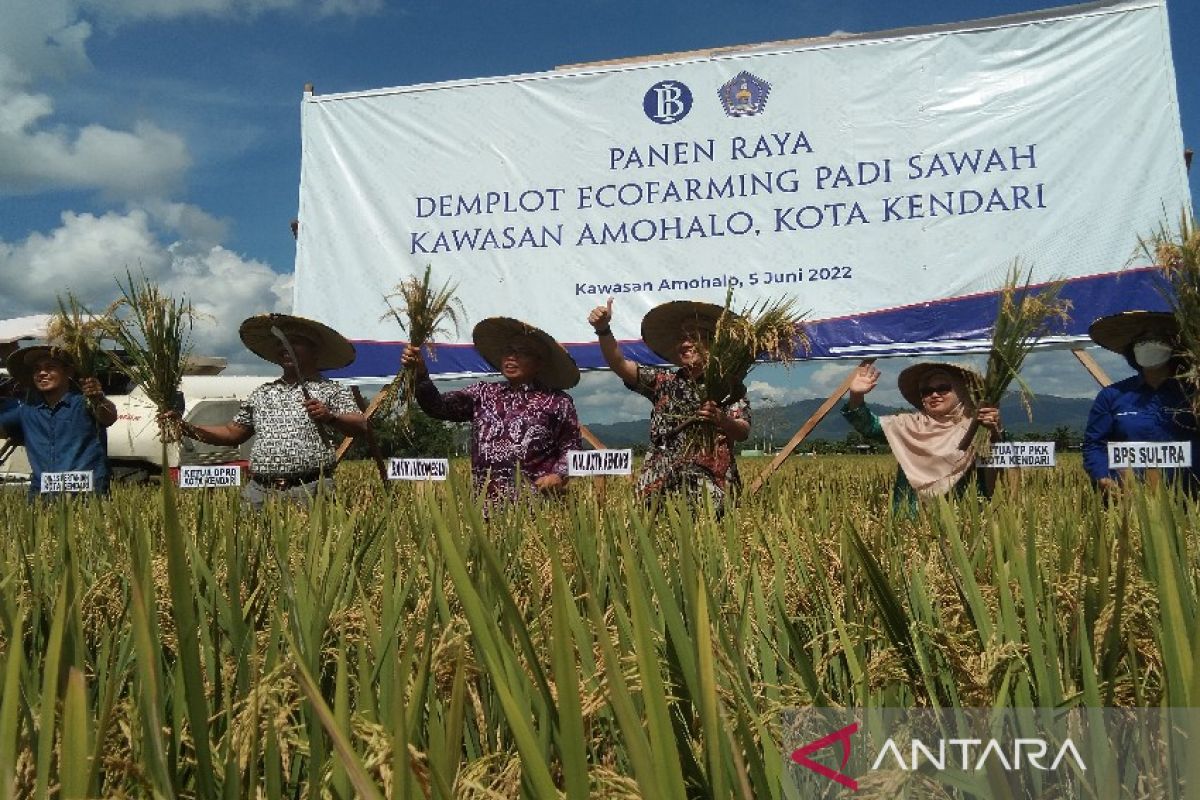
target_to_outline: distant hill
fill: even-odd
[[[1001,413],[1007,430],[1017,436],[1032,432],[1049,433],[1062,425],[1078,433],[1083,432],[1092,399],[1067,398],[1045,395],[1035,398],[1032,409],[1034,421],[1029,420],[1016,394],[1009,394],[1001,404]],[[750,445],[770,440],[776,447],[784,445],[825,400],[812,398],[782,406],[766,407],[759,405],[753,409],[753,424]],[[607,447],[620,448],[647,444],[649,408],[647,404],[647,416],[643,420],[587,426]],[[808,439],[843,440],[851,430],[840,414],[840,402],[814,430]],[[889,406],[871,404],[872,409],[880,416],[907,410]]]

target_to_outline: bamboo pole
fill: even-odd
[[[1110,385],[1112,381],[1100,365],[1096,362],[1094,358],[1082,348],[1072,348],[1071,352],[1097,382],[1103,387]]]
[[[589,428],[584,425],[580,425],[580,434],[583,439],[591,445],[594,449],[599,450],[607,449],[603,442],[591,432]],[[606,495],[606,476],[594,476],[593,483],[597,495],[598,507],[603,508]]]
[[[375,395],[370,403],[364,408],[360,403],[360,408],[367,418],[368,424],[384,399],[385,391],[380,391]],[[347,436],[338,447],[335,453],[335,463],[340,463],[353,443],[355,437]],[[356,403],[362,400],[362,396],[357,387],[352,387],[352,392],[355,396]]]
[[[754,480],[748,488],[748,492],[752,495],[758,492],[766,481],[783,463],[786,459],[796,448],[828,414],[847,391],[855,373],[852,371],[839,386],[796,432],[788,443],[779,452],[771,462]],[[862,360],[856,369],[874,363],[875,358],[868,358]]]

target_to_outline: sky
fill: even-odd
[[[114,277],[141,271],[174,294],[186,294],[206,316],[195,332],[197,352],[229,358],[230,372],[269,374],[273,369],[242,349],[235,330],[251,313],[291,310],[294,243],[288,224],[297,213],[300,166],[299,102],[306,82],[320,94],[553,69],[558,65],[848,32],[862,32],[966,20],[1049,7],[1053,0],[914,0],[904,3],[758,0],[754,2],[591,0],[478,0],[459,2],[360,0],[0,0],[0,319],[53,311],[56,296],[68,290],[96,307],[115,297]],[[1200,141],[1200,2],[1175,0],[1168,7],[1184,142],[1195,149]],[[792,368],[760,367],[750,377],[751,401],[781,403],[828,394],[854,365],[825,362]],[[574,392],[582,420],[594,423],[646,417],[645,402],[604,373],[587,376]],[[1068,352],[1031,355],[1023,376],[1038,393],[1088,397],[1098,388]],[[1129,372],[1120,360],[1100,350],[1095,356],[1115,379]],[[880,402],[901,403],[886,377],[876,395]],[[1190,175],[1192,197],[1200,196],[1200,167]],[[907,363],[897,359],[885,366],[885,375]]]

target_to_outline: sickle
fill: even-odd
[[[303,378],[299,373],[299,363],[296,357],[295,352],[289,340],[284,332],[277,325],[271,325],[270,330],[271,334],[277,338],[284,348],[293,365],[293,368],[299,380],[300,387],[304,398],[308,400],[312,399],[310,394],[307,389]]]
[[[285,333],[277,325],[271,325],[270,330],[271,334],[276,337],[284,348],[293,365],[305,401],[313,399],[307,388],[305,381],[299,372],[299,364],[292,346]],[[329,433],[323,423],[317,423],[313,421],[322,440],[327,445],[333,446]]]

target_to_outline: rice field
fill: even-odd
[[[797,798],[800,791],[787,778],[781,714],[792,707],[1173,707],[1200,705],[1198,504],[1155,486],[1106,505],[1090,488],[1076,458],[1061,456],[1058,470],[1015,473],[990,502],[972,496],[931,506],[919,519],[894,518],[890,511],[890,457],[793,458],[760,492],[720,519],[672,506],[651,517],[635,502],[626,479],[574,483],[565,501],[509,509],[485,521],[466,493],[465,464],[447,484],[381,486],[371,464],[349,463],[338,472],[339,499],[304,512],[278,506],[259,516],[239,510],[236,491],[178,492],[172,487],[116,487],[111,499],[28,506],[22,492],[0,491],[0,797],[401,798]],[[1147,796],[1128,776],[1088,775],[1090,797]],[[747,483],[766,460],[746,460]]]

